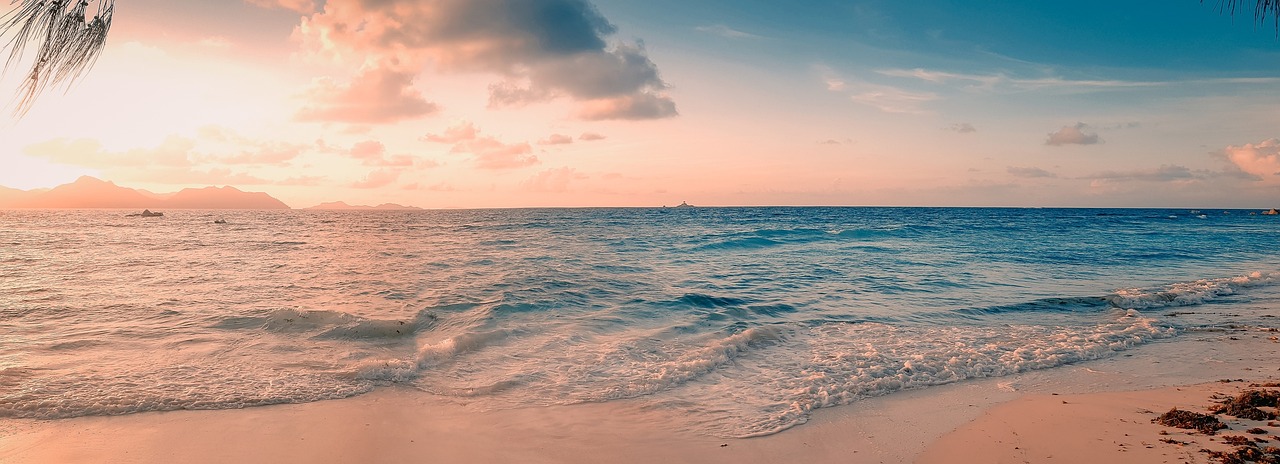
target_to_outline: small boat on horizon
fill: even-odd
[[[690,206],[687,202],[681,201],[683,202],[679,205],[675,206],[675,208],[692,208],[695,206],[691,205]]]

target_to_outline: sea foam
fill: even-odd
[[[1280,273],[1258,271],[1246,275],[1227,278],[1203,279],[1190,282],[1182,282],[1154,288],[1134,288],[1118,290],[1107,298],[1110,303],[1119,308],[1142,309],[1203,304],[1225,296],[1236,294],[1243,289],[1273,285],[1280,281]]]

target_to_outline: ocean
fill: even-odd
[[[1207,330],[1275,324],[1260,309],[1280,305],[1280,219],[1240,210],[755,207],[751,208],[547,209],[405,211],[166,211],[163,218],[138,218],[116,210],[0,211],[0,418],[62,418],[185,409],[222,409],[345,398],[384,388],[411,388],[483,410],[622,400],[681,413],[688,423],[672,425],[728,438],[769,434],[803,423],[813,410],[906,390],[1089,362]]]

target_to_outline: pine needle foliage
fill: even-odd
[[[8,54],[4,68],[5,72],[14,67],[22,67],[25,58],[32,54],[30,67],[18,90],[14,114],[21,116],[29,110],[37,97],[50,87],[74,82],[95,63],[104,48],[114,13],[114,0],[10,0],[11,10],[0,17],[0,54],[7,50]]]
[[[1272,19],[1278,35],[1280,35],[1280,0],[1217,0],[1217,7],[1219,12],[1229,14],[1235,16],[1238,11],[1243,13],[1249,9],[1251,4],[1255,21],[1258,26],[1264,25],[1268,18]],[[1205,0],[1200,0],[1203,5]]]

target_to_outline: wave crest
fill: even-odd
[[[1138,288],[1122,289],[1106,297],[1110,304],[1121,309],[1143,309],[1204,304],[1224,296],[1236,294],[1243,289],[1273,285],[1280,281],[1280,273],[1253,272],[1247,275],[1226,278],[1210,279],[1203,279],[1191,282],[1182,282],[1154,288]]]

